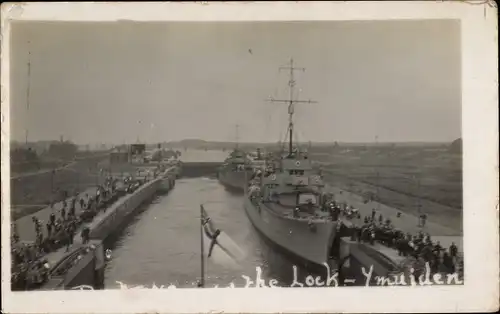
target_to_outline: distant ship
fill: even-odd
[[[227,188],[233,190],[243,192],[246,186],[246,181],[250,176],[253,171],[250,162],[250,160],[245,152],[237,148],[235,148],[226,159],[223,164],[219,169],[217,175],[219,182]]]
[[[259,148],[257,148],[255,152],[250,152],[248,155],[252,162],[265,161],[266,157],[266,155],[262,153],[261,149]]]
[[[247,155],[250,160],[251,168],[253,169],[252,173],[256,171],[257,170],[264,171],[266,167],[266,165],[271,159],[272,155],[263,153],[259,147],[255,152],[251,152]],[[247,184],[248,182],[248,177],[246,180]]]
[[[177,155],[174,151],[162,149],[159,143],[157,148],[147,152],[145,144],[132,144],[126,145],[125,150],[117,149],[110,153],[110,168],[122,177],[122,179],[128,176],[138,179],[152,178],[160,175],[162,179],[158,190],[160,194],[169,192],[175,184],[175,178],[178,178],[181,165],[177,159]],[[171,168],[168,174],[164,171]]]
[[[340,257],[340,236],[343,232],[342,224],[338,222],[333,209],[326,206],[323,177],[315,170],[306,153],[294,148],[293,137],[294,128],[293,117],[295,103],[312,103],[312,101],[300,101],[291,99],[283,100],[272,100],[271,101],[288,103],[289,122],[287,132],[288,138],[288,150],[271,156],[271,160],[267,160],[265,171],[255,170],[245,190],[244,207],[248,218],[263,238],[276,248],[287,255],[301,266],[313,272],[322,273],[326,272],[325,264],[332,269],[338,266],[336,262]],[[292,96],[295,83],[294,76],[293,58],[289,65],[290,74],[289,87]]]

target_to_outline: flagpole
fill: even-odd
[[[204,249],[204,245],[203,226],[203,205],[200,205],[200,243],[201,255],[200,253],[201,259],[201,276],[199,284],[200,287],[203,288],[205,283],[205,272]]]

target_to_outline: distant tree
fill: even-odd
[[[71,159],[75,156],[78,149],[78,147],[74,144],[68,141],[64,141],[66,142],[55,142],[50,144],[48,151],[49,155],[53,156],[54,157],[65,159]]]

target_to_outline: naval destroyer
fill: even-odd
[[[223,164],[219,169],[217,175],[219,182],[227,188],[233,190],[242,192],[246,185],[246,179],[250,177],[252,170],[250,160],[245,152],[236,147],[229,155],[225,160]]]
[[[244,206],[247,216],[260,235],[272,246],[290,257],[297,265],[322,275],[330,270],[339,272],[339,280],[345,284],[348,278],[364,285],[368,281],[363,274],[363,268],[371,270],[370,284],[380,285],[376,278],[387,277],[401,285],[407,285],[411,274],[420,280],[426,272],[424,262],[429,262],[429,257],[424,254],[423,246],[427,247],[426,255],[433,246],[428,233],[426,237],[421,231],[418,237],[398,230],[388,222],[375,222],[373,217],[360,226],[360,216],[355,217],[350,212],[355,209],[347,203],[356,203],[351,193],[347,196],[341,194],[345,202],[337,203],[325,185],[321,173],[315,169],[307,154],[299,151],[293,141],[294,126],[293,117],[295,103],[312,103],[312,101],[293,100],[293,91],[295,84],[293,60],[286,69],[290,70],[290,99],[272,101],[288,104],[289,121],[287,130],[288,148],[279,155],[275,154],[266,160],[264,171],[255,171],[250,178],[245,189]],[[463,273],[462,256],[457,256],[458,274],[446,273],[448,284],[456,282]],[[445,274],[440,268],[432,273]],[[453,281],[455,275],[457,280]]]
[[[288,150],[283,149],[279,155],[266,163],[266,171],[256,171],[252,175],[245,190],[244,207],[248,218],[263,238],[276,248],[287,255],[298,265],[316,273],[324,273],[327,269],[326,264],[331,269],[338,267],[337,261],[341,258],[340,237],[344,232],[343,224],[339,222],[331,208],[326,208],[323,177],[314,168],[306,152],[301,152],[293,145],[294,127],[293,117],[295,104],[302,103],[315,103],[311,101],[293,100],[294,78],[294,71],[300,68],[294,68],[292,59],[286,69],[290,71],[290,79],[288,84],[290,89],[290,98],[285,100],[269,99],[274,102],[280,102],[288,104],[288,111],[289,119],[287,131]]]

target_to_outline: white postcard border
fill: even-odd
[[[499,292],[498,177],[498,116],[497,9],[488,3],[414,2],[305,2],[210,3],[48,3],[2,4],[2,74],[1,78],[2,118],[2,274],[2,311],[9,313],[119,313],[152,312],[195,313],[216,311],[253,313],[294,312],[403,312],[484,311],[497,309]],[[234,21],[285,20],[368,20],[405,19],[460,19],[462,27],[462,104],[464,208],[465,285],[461,287],[338,288],[214,289],[133,290],[30,292],[11,293],[10,286],[10,268],[9,177],[8,157],[9,133],[9,57],[10,21],[18,20],[77,21],[110,21],[123,20],[146,21]]]

